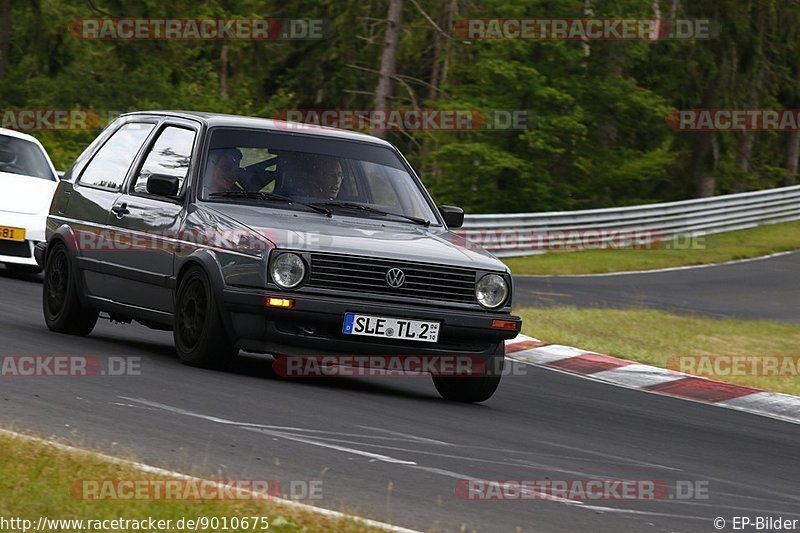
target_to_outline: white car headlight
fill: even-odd
[[[306,270],[305,264],[299,255],[292,253],[282,253],[272,261],[270,269],[271,278],[280,287],[286,289],[291,289],[297,287],[303,280],[305,276]]]
[[[483,307],[491,309],[496,308],[504,303],[508,295],[508,286],[505,280],[502,276],[495,274],[487,274],[482,277],[476,285],[475,292],[476,298]]]

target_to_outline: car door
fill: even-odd
[[[173,276],[174,252],[184,214],[186,181],[198,137],[198,124],[187,120],[171,119],[160,125],[140,157],[128,183],[114,205],[110,214],[118,232],[117,249],[112,260],[106,266],[106,270],[114,285],[114,301],[157,312],[166,320],[173,310],[171,283]],[[173,198],[149,193],[147,187],[148,178],[154,174],[176,176],[179,182],[178,195]]]
[[[76,238],[77,249],[75,253],[78,266],[81,270],[88,295],[106,299],[111,297],[113,288],[105,274],[105,262],[113,253],[113,227],[109,226],[109,213],[121,194],[121,188],[137,155],[154,128],[157,122],[124,122],[101,144],[80,169],[76,169],[77,179],[65,193],[69,195],[52,217],[56,224],[69,224]]]

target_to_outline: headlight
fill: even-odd
[[[476,298],[481,305],[486,308],[495,308],[504,303],[508,295],[508,286],[505,280],[502,276],[495,274],[487,274],[480,279],[476,285],[475,292]]]
[[[286,289],[291,289],[296,287],[304,280],[306,269],[304,262],[297,254],[291,253],[282,253],[272,261],[270,272],[272,280],[280,287]]]

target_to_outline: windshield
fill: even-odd
[[[0,135],[0,172],[16,174],[35,177],[52,181],[57,181],[41,148],[34,143],[23,139]]]
[[[422,190],[394,152],[388,148],[349,141],[239,129],[216,129],[212,134],[202,180],[201,200],[247,203],[263,201],[258,195],[241,193],[270,193],[274,197],[267,203],[270,207],[303,210],[305,205],[322,203],[336,215],[367,217],[385,217],[392,214],[420,219],[437,225],[437,220]],[[276,195],[288,201],[282,203],[274,201]],[[354,209],[354,204],[365,206],[369,209]]]

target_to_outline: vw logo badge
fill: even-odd
[[[390,287],[397,288],[401,287],[405,281],[405,273],[401,269],[397,268],[392,268],[387,271],[385,278],[387,283]]]

